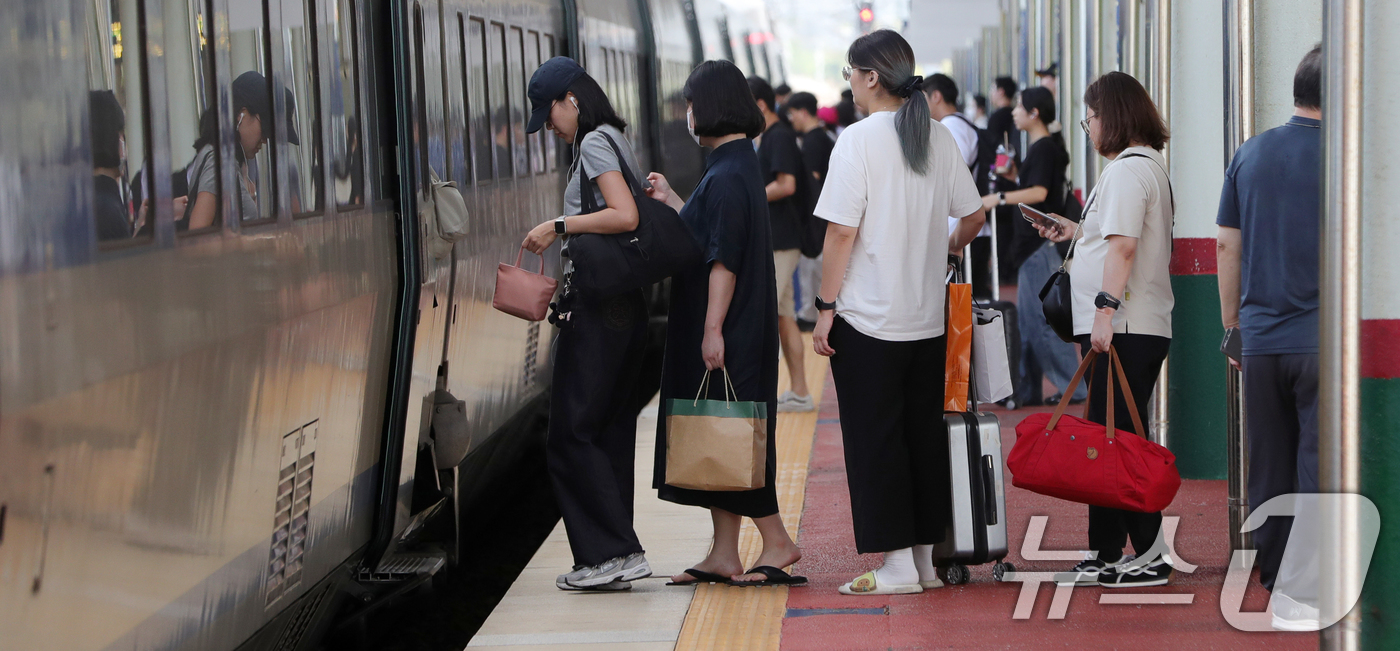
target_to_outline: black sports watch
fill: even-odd
[[[815,298],[815,307],[820,311],[836,310],[836,302],[825,302],[818,294]]]
[[[554,220],[554,229],[556,234],[566,234],[565,216],[561,216]]]
[[[1096,309],[1111,308],[1117,311],[1121,306],[1121,301],[1106,292],[1101,291],[1096,295],[1094,303]]]

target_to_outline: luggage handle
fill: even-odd
[[[1115,424],[1114,376],[1116,372],[1121,389],[1128,405],[1135,431],[1140,437],[1147,439],[1144,427],[1135,405],[1135,401],[1120,359],[1114,347],[1110,345],[1109,353],[1111,366],[1107,375],[1106,398],[1108,402],[1106,413],[1106,436],[1110,441],[1114,438]],[[1067,388],[1059,404],[1047,424],[1046,431],[1052,431],[1065,411],[1075,391],[1098,354],[1097,351],[1090,350],[1085,356]]]
[[[987,525],[998,525],[998,515],[995,497],[995,474],[994,461],[991,455],[982,456],[983,463],[981,469],[983,477],[985,520]]]

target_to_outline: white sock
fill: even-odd
[[[906,585],[917,584],[919,580],[919,573],[915,566],[913,548],[905,548],[884,553],[884,563],[876,572],[877,582],[883,585]]]
[[[936,568],[933,561],[933,545],[915,545],[912,552],[914,564],[917,570],[920,581],[930,581],[937,578]]]

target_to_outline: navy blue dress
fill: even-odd
[[[695,398],[706,371],[701,351],[708,302],[709,275],[713,262],[719,262],[736,275],[736,286],[722,329],[725,345],[725,366],[740,401],[760,401],[768,403],[766,487],[748,491],[707,491],[676,488],[665,484],[667,430],[664,416],[658,419],[654,482],[660,498],[675,503],[719,509],[754,519],[777,514],[775,442],[779,347],[777,319],[777,293],[764,177],[751,139],[741,139],[721,145],[709,155],[704,176],[680,214],[706,251],[705,262],[672,278],[667,337],[661,388],[662,410],[669,398]],[[716,375],[708,388],[710,399],[723,399],[724,384]]]

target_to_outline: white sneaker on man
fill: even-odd
[[[1298,601],[1278,591],[1274,591],[1270,598],[1270,609],[1272,613],[1272,628],[1281,631],[1294,631],[1311,632],[1320,630],[1320,614],[1318,608]]]
[[[807,412],[814,411],[816,406],[812,395],[798,396],[791,391],[787,391],[778,398],[777,407],[777,412]]]

